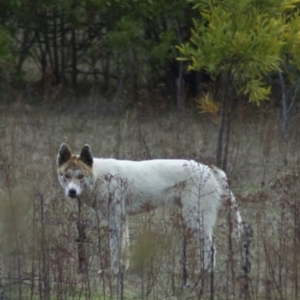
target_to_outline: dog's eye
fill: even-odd
[[[83,179],[84,175],[82,174],[78,174],[77,177],[79,179]]]
[[[67,179],[70,179],[71,177],[71,175],[67,173],[63,176]]]

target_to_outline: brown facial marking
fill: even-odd
[[[81,158],[75,155],[74,155],[70,157],[68,161],[58,168],[58,172],[63,173],[67,171],[69,169],[77,169],[81,170],[82,173],[86,175],[87,174],[91,174],[92,172],[92,167],[91,167],[82,161]],[[82,177],[84,176],[82,175],[81,175]],[[80,179],[79,177],[78,179]]]

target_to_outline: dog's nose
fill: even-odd
[[[78,195],[77,194],[75,189],[70,189],[68,193],[68,196],[72,198],[74,198]]]

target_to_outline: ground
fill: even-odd
[[[72,106],[68,109],[46,109],[21,103],[17,105],[2,105],[0,121],[0,195],[1,265],[0,292],[13,299],[174,299],[236,299],[298,299],[299,273],[299,247],[300,241],[299,218],[300,213],[298,178],[299,154],[298,126],[284,139],[277,134],[277,119],[263,116],[236,116],[234,120],[229,158],[228,174],[232,189],[236,196],[243,219],[252,226],[254,234],[251,246],[251,270],[248,275],[242,270],[245,259],[243,241],[232,239],[229,233],[226,204],[222,209],[215,230],[214,239],[217,251],[212,283],[211,273],[201,271],[199,247],[196,242],[188,238],[187,261],[190,270],[189,287],[182,287],[182,267],[184,259],[182,242],[184,233],[176,210],[162,209],[130,219],[132,245],[131,254],[132,266],[124,275],[123,284],[118,284],[105,273],[99,274],[99,269],[107,264],[107,233],[105,227],[89,209],[83,208],[79,224],[77,202],[66,200],[56,178],[56,154],[61,143],[66,141],[76,153],[87,143],[92,147],[94,156],[136,160],[155,158],[187,158],[209,163],[214,161],[217,125],[204,117],[188,111],[179,117],[176,113],[158,113],[144,114],[132,109],[116,114],[101,111],[99,102],[96,109]],[[85,227],[83,240],[78,240],[78,224]]]

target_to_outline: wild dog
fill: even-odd
[[[121,258],[122,249],[128,246],[129,241],[128,236],[127,215],[139,213],[170,203],[180,202],[183,218],[186,226],[192,230],[196,239],[203,242],[203,250],[204,264],[207,269],[210,265],[211,260],[212,238],[213,228],[216,222],[218,211],[222,203],[227,200],[229,201],[233,218],[232,224],[238,235],[241,230],[242,221],[235,198],[229,187],[226,174],[221,170],[215,167],[202,164],[192,160],[162,159],[139,161],[94,158],[89,145],[84,146],[79,155],[74,155],[66,144],[62,144],[59,150],[57,158],[57,165],[58,179],[67,196],[73,199],[77,198],[95,210],[99,215],[107,221],[109,228],[110,261],[113,272],[118,273],[120,266],[128,267],[128,260],[124,263]]]

